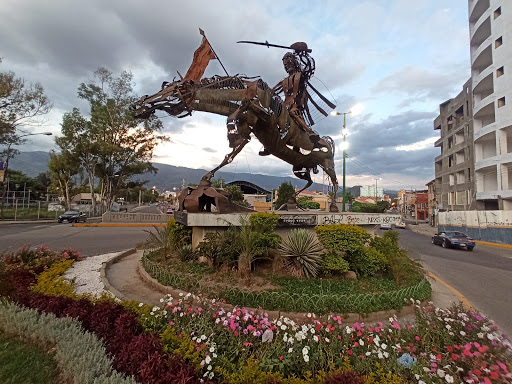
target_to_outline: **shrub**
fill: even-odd
[[[338,253],[334,252],[330,252],[323,255],[321,263],[321,269],[323,273],[327,275],[331,275],[342,274],[348,271],[350,266],[348,262],[343,257],[343,256]]]
[[[31,289],[35,292],[51,295],[62,295],[73,298],[77,298],[77,295],[75,294],[73,285],[64,279],[62,276],[67,269],[69,269],[74,262],[73,260],[67,260],[55,264],[50,268],[39,275],[37,279],[37,284]]]
[[[192,245],[190,244],[185,244],[181,246],[180,246],[175,249],[175,253],[181,262],[186,262],[194,260],[197,258],[196,255],[195,251],[192,249]]]
[[[366,244],[370,240],[371,235],[359,226],[346,224],[330,224],[328,225],[320,225],[315,228],[318,237],[323,246],[330,251],[342,252],[353,251]]]
[[[346,258],[350,266],[350,270],[354,271],[359,277],[366,277],[374,275],[378,271],[384,271],[387,265],[387,261],[383,254],[374,248],[370,247],[361,246],[354,250],[347,252]]]
[[[323,249],[313,233],[303,229],[293,229],[289,234],[288,238],[284,239],[280,246],[280,255],[283,259],[283,263],[291,270],[292,274],[298,277],[315,277],[318,272],[318,268],[322,258]]]
[[[168,222],[169,233],[172,245],[175,247],[187,244],[191,244],[192,238],[192,230],[191,228],[176,222],[175,218],[171,218]]]
[[[251,227],[251,230],[258,233],[256,241],[254,245],[254,253],[256,256],[261,255],[267,255],[271,249],[276,249],[279,245],[281,240],[280,236],[275,233],[279,218],[279,215],[274,213],[260,212],[250,216],[249,219]]]
[[[325,378],[324,384],[366,384],[363,376],[357,374],[352,370],[341,370]]]
[[[70,248],[66,248],[58,252],[54,252],[42,244],[39,248],[32,248],[27,246],[19,248],[18,250],[10,253],[5,253],[0,256],[1,263],[9,270],[12,269],[23,268],[34,269],[38,268],[43,270],[58,262],[68,260],[80,260],[80,253]]]
[[[236,227],[229,227],[226,231],[218,232],[212,232],[208,233],[204,236],[205,241],[200,242],[197,249],[198,254],[207,258],[210,260],[211,265],[218,267],[222,265],[231,264],[236,262],[241,251],[241,247],[239,243],[239,239]]]

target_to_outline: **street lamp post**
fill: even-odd
[[[347,134],[346,125],[346,115],[352,113],[352,111],[346,112],[342,112],[332,111],[330,115],[343,115],[343,127],[341,133],[343,137],[343,165],[342,188],[342,212],[346,212],[346,190],[345,192],[346,186],[345,182],[346,176],[346,146],[347,148],[346,139]]]

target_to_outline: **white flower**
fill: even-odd
[[[308,349],[309,348],[305,347],[302,349],[302,353],[303,355],[307,355],[308,353]]]
[[[212,353],[216,350],[215,349],[212,345],[212,347],[210,347],[209,352]]]
[[[484,339],[484,334],[482,333],[478,333],[477,336],[482,339],[483,337]]]
[[[202,339],[200,340],[205,340],[208,338],[204,335],[203,334],[200,338]]]
[[[387,346],[384,342],[382,345],[381,343],[381,348],[385,350],[387,347]]]
[[[305,354],[304,356],[303,354],[303,358],[305,362],[309,362],[309,355]]]
[[[328,339],[326,336],[325,341],[328,343],[330,343],[329,337]]]
[[[210,365],[208,365],[207,370],[211,370],[212,368],[212,366]]]
[[[293,352],[293,348],[289,348],[288,351],[288,353],[292,353]]]
[[[359,339],[359,345],[364,346],[364,341],[361,339]]]
[[[142,307],[144,304],[143,303],[139,303],[139,307]]]
[[[316,335],[314,335],[313,339],[316,343],[317,342],[319,341],[319,337]]]
[[[370,356],[371,354],[371,352],[366,352],[365,354],[366,356]]]
[[[163,297],[162,299],[161,297],[160,302],[163,303],[164,301]]]
[[[441,369],[437,369],[437,375],[442,378],[445,377],[445,371]]]
[[[309,318],[311,318],[312,314],[310,313],[308,313],[307,316]]]
[[[286,330],[287,329],[286,325],[282,324],[284,325],[281,325],[281,330]]]
[[[154,312],[150,312],[150,315],[154,315]]]
[[[205,361],[206,364],[209,364],[211,361],[211,357],[210,356],[206,356]]]
[[[311,330],[311,334],[315,334],[315,329],[313,328],[311,328],[310,332]]]
[[[350,327],[346,326],[346,333],[349,334],[353,331],[352,330]]]
[[[448,324],[445,325],[447,326],[445,326],[447,330],[450,330],[451,328],[452,327]]]
[[[445,377],[446,382],[450,383],[454,383],[454,379],[451,375],[447,374]]]
[[[277,321],[277,323],[276,323],[279,328],[282,324],[281,321]]]

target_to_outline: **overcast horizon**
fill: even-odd
[[[163,1],[141,2],[115,0],[107,2],[92,0],[85,2],[50,0],[45,2],[4,0],[0,5],[0,12],[3,22],[0,26],[0,71],[13,71],[28,82],[40,82],[54,105],[44,124],[37,131],[51,131],[54,136],[35,136],[19,149],[23,151],[48,150],[55,148],[53,140],[59,133],[63,114],[77,106],[85,116],[89,107],[76,97],[79,84],[90,79],[97,68],[103,66],[117,75],[126,70],[133,72],[136,92],[140,95],[153,93],[160,89],[160,84],[186,72],[201,41],[198,28],[203,29],[220,59],[230,74],[258,75],[272,87],[285,76],[281,58],[286,51],[236,42],[243,39],[285,45],[300,41],[307,43],[316,62],[314,84],[327,96],[336,102],[338,111],[347,112],[356,104],[364,107],[360,114],[346,116],[347,136],[346,185],[374,185],[376,177],[379,185],[387,189],[426,189],[425,184],[434,178],[434,158],[441,152],[432,145],[440,136],[433,128],[433,120],[439,113],[439,105],[458,94],[470,74],[468,17],[467,2],[439,0],[347,1],[314,1],[302,5],[289,1],[263,1],[245,4],[233,1],[172,3]],[[159,113],[171,142],[158,146],[153,162],[199,169],[211,169],[218,165],[229,151],[224,118],[203,113],[194,113],[192,117],[177,119]],[[221,169],[226,172],[243,172],[292,177],[291,166],[272,156],[260,157],[261,144],[254,138],[229,166]],[[337,148],[335,158],[338,181],[342,184],[341,116],[328,116],[314,125],[314,130],[335,140]],[[223,75],[222,68],[217,61],[211,61],[204,76]],[[315,182],[323,182],[321,173],[315,177]]]

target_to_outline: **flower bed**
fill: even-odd
[[[120,372],[135,374],[138,382],[200,382],[199,378],[227,383],[458,383],[510,383],[512,379],[511,371],[510,346],[506,337],[500,335],[491,321],[474,312],[467,312],[460,305],[447,310],[430,307],[423,308],[415,301],[416,322],[414,326],[401,324],[394,316],[385,324],[380,323],[370,326],[360,323],[350,326],[344,325],[342,316],[330,316],[322,322],[313,314],[306,315],[302,321],[293,321],[287,318],[271,319],[264,313],[256,313],[243,308],[223,309],[223,301],[201,299],[190,294],[174,298],[169,296],[161,300],[161,306],[151,308],[141,304],[125,302],[120,305],[103,299],[58,297],[28,291],[35,278],[34,274],[24,269],[11,270],[1,276],[5,285],[0,293],[21,305],[53,313],[58,317],[74,317],[80,321],[83,328],[94,333],[106,343],[106,349],[113,357],[113,367]],[[39,276],[39,282],[49,275],[62,282],[62,275],[58,276],[52,271],[61,267],[57,265]],[[201,307],[191,307],[191,299],[202,301]]]
[[[426,279],[422,279],[406,287],[396,287],[372,293],[341,293],[328,287],[328,281],[325,282],[326,288],[323,293],[311,293],[312,289],[309,287],[300,292],[295,289],[252,291],[233,288],[222,291],[219,296],[223,298],[230,304],[255,308],[261,308],[271,311],[276,310],[290,312],[314,312],[319,315],[331,313],[344,314],[352,313],[363,314],[385,310],[400,309],[407,303],[406,299],[412,298],[422,302],[431,297],[431,285]],[[195,279],[188,279],[163,267],[158,263],[152,261],[148,256],[149,252],[145,252],[141,262],[148,274],[162,284],[177,289],[188,290],[193,287],[195,292],[202,287],[199,284],[200,276]]]

